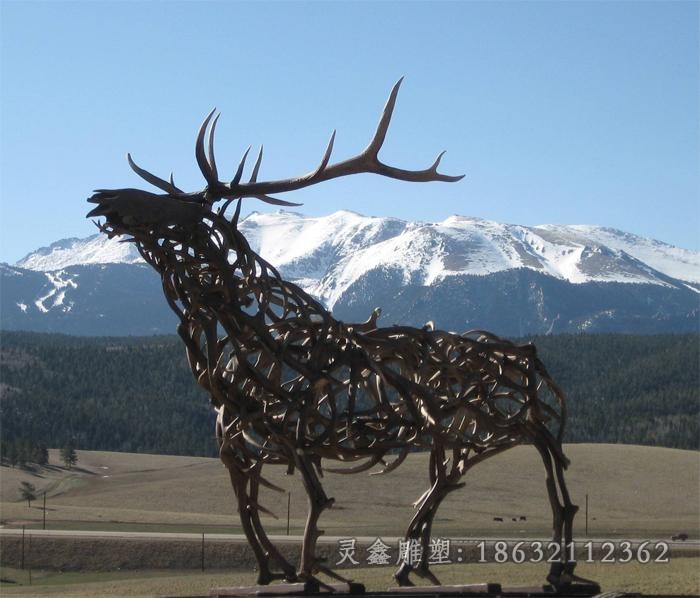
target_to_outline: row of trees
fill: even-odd
[[[3,433],[3,457],[9,463],[11,451],[24,452],[24,460],[35,461],[31,452],[42,446],[63,447],[71,442],[82,449],[215,456],[214,416],[205,393],[196,385],[186,362],[181,341],[176,337],[122,338],[85,338],[21,332],[3,332],[0,356],[0,377],[3,381],[0,420]],[[699,344],[698,334],[639,336],[616,334],[546,336],[533,339],[542,362],[567,395],[569,419],[565,436],[566,442],[611,442],[700,449]]]
[[[28,464],[32,463],[40,466],[47,465],[49,461],[48,447],[43,443],[34,443],[26,439],[18,440],[7,440],[4,437],[0,444],[0,456],[4,462],[13,467],[18,466],[23,467]]]
[[[36,500],[38,493],[36,487],[30,482],[20,482],[19,488],[19,492],[22,499],[27,501],[27,507],[32,507],[32,500]],[[78,462],[78,456],[72,444],[61,448],[61,460],[68,469],[72,469],[74,465]],[[48,456],[49,452],[47,448],[46,453],[46,460],[42,463],[37,463],[37,465],[48,465],[49,461]]]
[[[0,373],[5,388],[0,410],[3,439],[8,442],[20,443],[39,439],[54,447],[61,447],[72,441],[81,449],[215,456],[214,416],[206,396],[197,386],[187,365],[181,342],[175,337],[101,339],[3,331]]]
[[[615,334],[598,335],[568,335],[543,337],[535,339],[539,354],[549,370],[568,396],[569,418],[565,440],[571,442],[603,442],[637,444],[689,449],[700,449],[700,340],[697,334],[639,336]]]
[[[18,445],[12,442],[8,443],[4,441],[0,444],[2,452],[2,462],[14,467],[18,465],[23,468],[31,465],[44,466],[49,465],[49,452],[47,447],[42,443],[35,444],[27,442],[23,442]],[[60,459],[69,470],[78,462],[78,456],[72,442],[60,449]],[[30,502],[38,497],[37,489],[33,484],[27,481],[21,481],[19,489],[21,500],[26,500],[28,508],[32,507]]]
[[[25,467],[33,465],[40,466],[45,466],[49,464],[49,453],[48,448],[44,442],[35,442],[25,439],[4,438],[0,443],[0,458],[3,463],[13,467],[17,466],[21,467]],[[69,470],[78,462],[78,456],[74,445],[71,441],[64,446],[60,448],[60,459]]]

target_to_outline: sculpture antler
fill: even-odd
[[[426,182],[437,181],[454,182],[462,179],[464,175],[452,176],[439,173],[437,169],[445,152],[441,152],[431,166],[422,170],[407,170],[387,165],[379,160],[378,155],[386,136],[403,77],[392,88],[373,138],[368,145],[360,154],[346,160],[329,165],[336,133],[334,129],[321,161],[316,169],[300,177],[271,181],[257,181],[264,148],[261,146],[248,183],[240,182],[250,148],[244,153],[233,179],[228,184],[218,181],[218,172],[214,155],[214,137],[219,115],[214,116],[216,109],[210,112],[200,127],[196,141],[195,154],[197,162],[206,181],[205,199],[210,202],[225,198],[230,199],[253,197],[275,205],[292,206],[301,205],[270,197],[270,194],[296,190],[335,178],[362,173],[373,173],[395,179],[413,182]],[[128,154],[129,165],[136,173],[150,183],[172,195],[185,195],[174,185],[171,174],[170,183],[137,166]],[[205,151],[205,137],[207,146]]]

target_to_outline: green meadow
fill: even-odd
[[[25,527],[27,534],[43,526],[44,509],[41,497],[29,506],[18,495],[21,481],[30,481],[40,496],[46,493],[46,529],[51,530],[194,533],[216,538],[217,534],[241,534],[226,470],[217,459],[88,451],[78,451],[78,464],[70,470],[59,464],[58,451],[51,450],[49,466],[32,470],[1,467],[0,517],[5,528]],[[591,538],[670,541],[672,535],[685,532],[692,546],[700,535],[700,454],[696,451],[623,445],[574,444],[564,447],[572,463],[566,475],[573,500],[582,507],[575,523],[575,535],[580,544]],[[545,538],[550,534],[551,521],[541,462],[534,448],[522,445],[485,462],[465,476],[466,487],[449,495],[436,516],[434,538]],[[116,596],[206,594],[211,586],[251,585],[255,578],[248,564],[232,562],[225,568],[197,571],[198,563],[174,569],[114,570],[113,563],[92,558],[90,566],[61,572],[42,566],[38,555],[38,564],[32,567],[31,588],[28,569],[3,567],[2,595],[73,596],[105,595]],[[427,486],[427,454],[413,454],[397,471],[384,475],[326,473],[323,479],[327,494],[336,498],[336,505],[323,514],[320,524],[327,536],[400,538],[412,512],[412,504]],[[673,556],[668,563],[580,563],[576,573],[601,582],[605,590],[692,593],[700,591],[697,551],[689,551],[687,557]],[[289,503],[289,532],[293,537],[302,533],[306,514],[306,500],[298,476],[288,476],[281,468],[269,466],[263,474],[285,492],[262,491],[260,502],[278,517],[263,516],[268,534],[286,535]],[[445,584],[492,582],[517,585],[542,583],[547,565],[490,563],[438,565],[434,570]],[[361,566],[343,572],[375,590],[390,586],[392,568]],[[157,545],[165,554],[176,546],[161,538]],[[32,551],[41,551],[43,539],[32,536]],[[81,543],[65,543],[65,550],[87,550]],[[585,528],[586,494],[588,498],[588,535]],[[80,555],[71,555],[73,563],[80,562]],[[3,564],[10,564],[5,554]]]

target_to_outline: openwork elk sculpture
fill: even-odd
[[[166,300],[179,319],[178,332],[185,344],[190,366],[199,384],[206,389],[218,414],[216,428],[221,458],[228,470],[237,501],[242,527],[259,565],[259,583],[266,584],[275,579],[310,580],[320,570],[342,580],[315,558],[319,515],[334,503],[321,486],[322,459],[359,463],[336,471],[355,474],[379,465],[384,473],[396,469],[412,450],[430,451],[430,487],[419,500],[405,537],[423,544],[420,563],[403,562],[394,575],[400,585],[411,585],[410,572],[439,583],[428,567],[427,556],[433,518],[444,496],[463,485],[460,479],[473,466],[518,444],[533,443],[544,461],[547,490],[553,514],[554,542],[570,543],[576,506],[570,500],[563,473],[568,463],[560,447],[565,417],[565,399],[530,345],[519,346],[486,332],[452,333],[426,328],[377,326],[378,310],[364,323],[351,324],[338,321],[308,293],[288,281],[251,248],[237,227],[243,197],[279,205],[297,205],[270,196],[351,174],[372,173],[410,182],[457,181],[463,177],[438,173],[441,155],[425,170],[405,170],[386,165],[377,158],[388,129],[401,81],[393,87],[371,143],[356,157],[330,164],[335,131],[317,169],[297,178],[258,182],[262,147],[247,183],[241,181],[248,152],[244,155],[231,182],[219,182],[213,147],[218,116],[207,115],[196,140],[196,160],[207,183],[203,191],[189,193],[137,166],[128,155],[130,168],[165,194],[155,194],[135,189],[99,190],[88,200],[98,205],[87,215],[106,218],[97,226],[109,236],[128,235],[146,261],[160,274]],[[285,464],[290,472],[299,470],[310,503],[298,572],[267,538],[259,515],[266,510],[258,503],[259,485],[272,486],[261,474],[264,464]],[[552,563],[547,580],[559,589],[575,584],[574,562]],[[225,212],[236,201],[232,217]]]

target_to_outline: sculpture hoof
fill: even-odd
[[[414,586],[413,582],[409,579],[409,575],[413,568],[412,566],[405,562],[404,561],[396,571],[393,576],[397,583],[401,587],[409,587]]]

